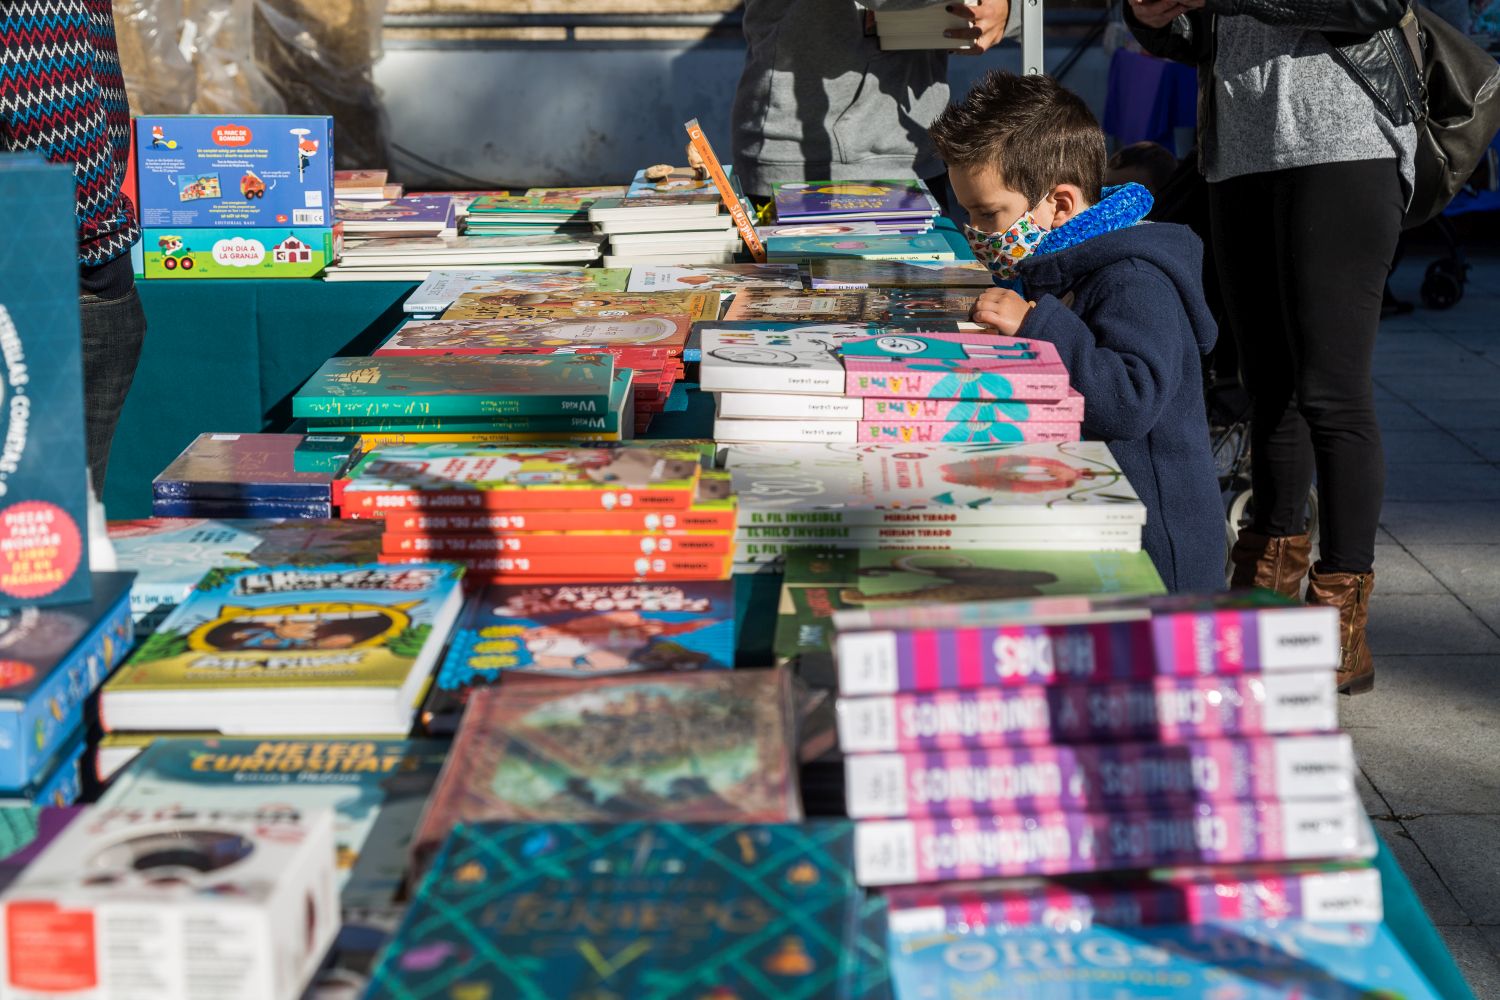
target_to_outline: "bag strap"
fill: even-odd
[[[1421,37],[1421,29],[1415,8],[1409,5],[1398,27],[1405,38],[1417,70],[1418,78],[1425,80],[1425,55]]]

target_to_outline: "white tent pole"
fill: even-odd
[[[1044,0],[1013,0],[1023,4],[1021,17],[1022,21],[1022,59],[1023,73],[1029,75],[1039,75],[1044,73],[1044,41],[1043,36]]]

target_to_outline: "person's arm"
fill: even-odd
[[[1160,58],[1197,66],[1207,61],[1210,53],[1208,20],[1200,9],[1192,9],[1175,0],[1125,0],[1124,16],[1129,30],[1145,51]]]
[[[1323,31],[1371,34],[1397,26],[1407,11],[1407,0],[1204,0],[1204,10],[1211,14],[1223,16],[1248,16],[1270,25]]]

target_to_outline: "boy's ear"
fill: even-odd
[[[1054,210],[1051,228],[1058,228],[1079,214],[1088,207],[1080,187],[1070,184],[1059,184],[1048,197],[1053,203]]]

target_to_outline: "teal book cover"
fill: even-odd
[[[533,356],[339,357],[328,360],[292,399],[294,417],[371,417],[398,418],[505,416],[598,416],[610,412],[610,395],[615,366],[613,357],[602,352],[565,356]]]
[[[13,237],[0,243],[0,443],[0,605],[77,603],[90,598],[86,504],[87,484],[82,389],[75,184],[71,168],[46,163],[38,155],[0,155],[0,213]]]
[[[953,260],[954,253],[948,241],[940,235],[929,233],[913,235],[892,234],[827,236],[798,236],[772,237],[765,242],[767,251],[772,259],[800,259],[845,258],[872,260]]]
[[[839,820],[794,825],[689,825],[669,823],[463,825],[450,836],[373,976],[367,1000],[450,1000],[469,997],[516,1000],[852,1000],[879,995],[861,987],[873,982],[861,969],[862,892],[853,883],[851,826]]]

